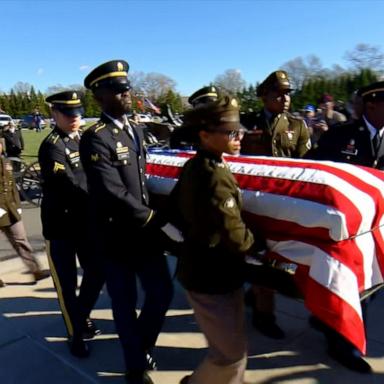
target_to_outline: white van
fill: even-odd
[[[11,116],[4,114],[0,114],[0,128],[2,128],[10,123],[12,120]]]

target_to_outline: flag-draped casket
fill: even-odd
[[[384,174],[378,170],[341,163],[280,158],[245,156],[234,157],[226,156],[226,160],[242,191],[245,216],[260,229],[267,240],[268,257],[297,264],[298,268],[294,278],[301,291],[308,309],[325,323],[339,332],[365,354],[366,342],[359,293],[384,282]],[[173,187],[184,164],[195,153],[172,150],[162,151],[155,150],[148,154],[147,173],[150,192],[167,196]]]

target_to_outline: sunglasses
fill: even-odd
[[[229,140],[234,140],[232,139],[238,138],[242,139],[244,137],[245,131],[241,129],[239,130],[229,130],[215,129],[211,129],[213,130],[209,130],[209,132],[219,133],[222,134],[227,135]]]

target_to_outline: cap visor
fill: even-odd
[[[84,114],[84,110],[82,107],[78,107],[76,108],[60,108],[59,111],[65,115],[68,116],[80,116]]]

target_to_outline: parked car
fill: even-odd
[[[31,114],[23,117],[20,121],[19,126],[20,128],[33,129],[35,128],[35,124],[34,122],[33,115]],[[42,119],[40,123],[41,128],[44,129],[47,125],[46,120],[45,122],[45,117],[42,117]]]
[[[1,129],[5,126],[9,124],[12,120],[12,117],[10,115],[4,114],[0,114],[0,129]]]

